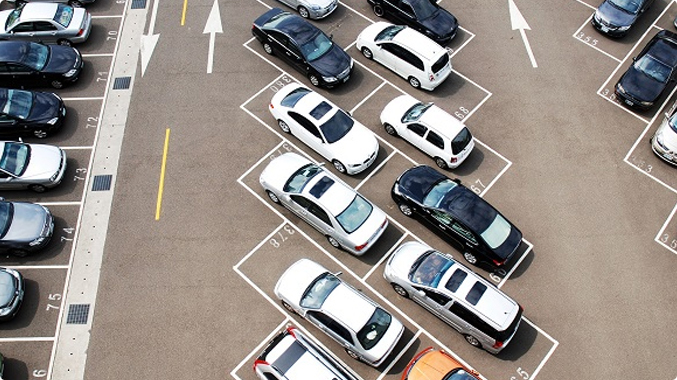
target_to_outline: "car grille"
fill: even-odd
[[[350,69],[351,71],[350,65],[348,68],[343,71],[338,75],[338,79],[340,80],[346,77],[350,74]]]

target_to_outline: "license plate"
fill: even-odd
[[[601,31],[604,32],[608,32],[609,30],[609,28],[605,26],[602,25],[600,28]]]
[[[342,80],[344,83],[347,82],[350,77],[350,75],[347,76]]]
[[[625,100],[625,103],[628,105],[633,106],[634,104],[633,102],[629,100]]]

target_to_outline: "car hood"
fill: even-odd
[[[373,154],[377,153],[379,149],[379,145],[377,140],[373,133],[356,120],[355,123],[349,132],[341,139],[331,144],[331,148],[336,158],[340,160],[345,165],[361,164],[370,159]]]
[[[31,155],[29,164],[21,178],[26,180],[30,179],[37,180],[47,180],[59,170],[63,153],[61,149],[55,146],[38,144],[31,144]]]
[[[291,265],[284,273],[275,284],[274,292],[278,298],[285,300],[290,303],[293,307],[299,307],[300,301],[303,294],[310,284],[319,276],[327,271],[324,267],[308,259],[302,259]]]
[[[39,92],[35,92],[33,106],[28,117],[28,121],[47,121],[55,117],[58,117],[62,102],[58,97],[51,93]]]
[[[390,275],[403,280],[409,282],[409,273],[414,262],[425,252],[430,250],[431,248],[419,242],[413,241],[402,244],[398,247],[387,264],[386,269],[389,275]]]
[[[6,34],[6,25],[7,19],[11,13],[14,9],[10,9],[12,10],[5,10],[0,12],[0,34]]]
[[[662,144],[672,152],[677,152],[677,133],[670,127],[668,123],[669,123],[668,118],[662,122],[656,133],[657,135],[661,135]]]
[[[613,26],[628,26],[633,24],[637,20],[638,15],[634,15],[623,10],[617,8],[612,5],[607,1],[605,1],[597,8],[596,14],[604,21],[609,24]]]
[[[14,278],[11,274],[4,271],[0,271],[0,307],[5,307],[14,297],[17,290],[14,283]]]
[[[660,82],[653,79],[631,66],[623,76],[619,82],[625,91],[625,92],[629,94],[634,98],[641,101],[655,101],[660,95],[665,88],[666,84]]]
[[[418,103],[418,100],[409,95],[405,94],[399,96],[392,100],[386,105],[381,113],[380,117],[381,123],[388,123],[394,126],[402,123],[402,118],[405,112],[409,110],[414,104]]]
[[[350,56],[340,47],[334,42],[331,49],[317,60],[310,62],[310,65],[322,75],[325,76],[330,76],[337,77],[346,70],[350,68],[351,62]]]
[[[50,48],[50,56],[48,61],[42,71],[48,73],[63,74],[74,68],[78,57],[74,49],[71,47],[59,45],[48,45]]]
[[[307,164],[311,163],[311,161],[297,153],[289,152],[278,157],[269,163],[260,175],[259,180],[262,185],[266,185],[272,188],[271,190],[282,191],[283,186],[296,171]]]
[[[399,189],[404,195],[421,204],[425,196],[433,185],[446,177],[432,168],[426,165],[422,165],[410,169],[404,172],[400,177],[397,182]]]
[[[30,242],[40,237],[46,222],[48,215],[46,210],[41,206],[36,204],[19,202],[13,202],[14,209],[13,218],[9,229],[3,239],[9,241]]]
[[[429,17],[420,21],[425,27],[433,32],[440,37],[444,38],[449,36],[455,33],[457,29],[458,25],[457,19],[450,13],[444,9],[440,8],[434,13]]]

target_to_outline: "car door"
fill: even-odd
[[[58,37],[59,30],[57,26],[48,21],[35,21],[34,24],[34,39],[37,39],[43,42],[52,42],[56,41]]]
[[[449,161],[450,157],[450,149],[445,150],[445,140],[433,130],[429,130],[427,134],[425,135],[422,150],[432,157],[440,157]]]
[[[0,114],[0,136],[15,136],[18,134],[20,126],[19,127],[19,122],[15,119],[4,114]]]
[[[448,306],[453,302],[451,298],[432,289],[415,287],[418,291],[413,294],[412,297],[415,301],[449,325],[460,331],[461,324],[459,323],[458,319],[448,314]]]
[[[390,9],[390,17],[394,20],[396,24],[402,24],[411,25],[415,20],[415,16],[413,10],[410,5],[405,2],[401,0],[392,0],[388,2],[391,4]]]
[[[399,75],[402,75],[397,71],[398,63],[401,59],[399,52],[396,45],[392,43],[387,42],[383,42],[376,45],[380,47],[379,53],[373,57],[381,64]]]
[[[428,128],[422,124],[414,122],[413,123],[405,124],[405,127],[403,131],[403,137],[411,144],[422,151],[426,151],[425,147],[426,143],[425,136],[428,132]]]
[[[328,145],[324,139],[318,127],[306,117],[294,111],[289,111],[288,114],[293,121],[290,126],[292,129],[292,134],[312,149],[321,155],[326,159],[332,159],[333,157]]]
[[[288,205],[290,209],[302,219],[324,235],[331,234],[334,232],[329,218],[325,211],[315,203],[302,195],[290,195],[290,200]]]
[[[25,185],[21,184],[19,180],[15,177],[7,173],[0,169],[0,189],[7,190],[18,189],[22,189],[26,187]]]
[[[331,317],[319,311],[311,310],[306,313],[305,318],[308,320],[321,330],[338,342],[344,347],[349,349],[354,350],[355,346],[355,342],[348,329],[346,329],[343,325],[336,321]]]
[[[14,82],[23,85],[34,85],[44,83],[45,79],[41,73],[37,71],[33,70],[26,66],[19,64],[12,63],[8,63],[7,66],[8,70],[11,74],[11,77]]]

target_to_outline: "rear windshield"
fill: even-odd
[[[369,350],[375,346],[380,340],[390,325],[392,319],[391,315],[377,306],[372,316],[365,326],[357,333],[357,338],[364,349]]]
[[[437,73],[445,67],[449,62],[449,57],[447,54],[444,54],[432,65],[432,69],[433,73]]]
[[[451,143],[452,153],[455,155],[461,153],[472,140],[472,136],[469,130],[465,126],[454,138]]]
[[[379,42],[384,41],[389,41],[393,39],[399,32],[405,28],[405,26],[397,25],[392,25],[387,27],[377,34],[375,41]]]
[[[59,4],[56,13],[53,20],[65,27],[69,25],[73,17],[74,8],[68,5],[64,4]]]
[[[294,90],[284,97],[281,102],[281,105],[286,107],[293,108],[301,98],[303,98],[306,94],[310,93],[310,90],[306,88],[301,87]]]

